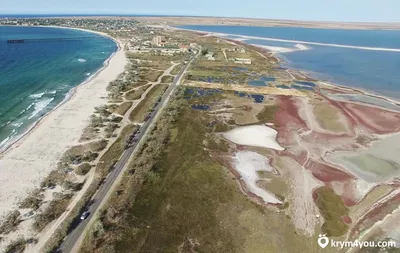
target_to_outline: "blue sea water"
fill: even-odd
[[[312,48],[309,50],[280,54],[280,57],[285,60],[283,66],[303,70],[308,72],[316,78],[347,86],[359,88],[400,100],[400,52],[384,51],[380,50],[385,48],[396,49],[400,49],[400,31],[394,30],[357,30],[335,29],[298,28],[288,27],[257,27],[235,26],[211,26],[191,25],[189,26],[179,26],[183,28],[211,32],[234,34],[233,37],[248,36],[287,40],[289,41],[270,41],[259,39],[249,39],[245,43],[292,48],[300,41],[306,42],[305,45]],[[336,47],[328,44],[335,44],[355,47],[353,48],[348,48]],[[373,47],[377,50],[368,50],[356,47]],[[311,43],[321,43],[324,45],[315,45]]]
[[[103,66],[104,62],[117,50],[117,45],[111,39],[95,34],[77,30],[43,27],[22,27],[0,26],[0,149],[22,134],[39,119],[54,108],[64,100],[72,89],[87,79]],[[27,41],[30,39],[41,39],[44,38],[68,38],[68,40],[61,41]],[[7,39],[27,39],[26,43],[19,43],[13,44],[7,43]]]

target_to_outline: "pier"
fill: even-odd
[[[103,37],[99,36],[82,36],[80,37],[69,37],[61,38],[38,38],[24,39],[20,38],[16,39],[9,39],[8,38],[7,43],[11,44],[16,43],[23,43],[42,42],[49,42],[68,41],[78,40],[95,39],[103,39]]]

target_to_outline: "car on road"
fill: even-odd
[[[85,220],[90,214],[90,212],[88,211],[86,211],[82,213],[80,217],[81,220]]]

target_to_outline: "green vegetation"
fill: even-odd
[[[207,148],[213,151],[222,152],[228,152],[229,150],[229,144],[225,141],[220,139],[214,138],[210,138],[208,139],[207,140]]]
[[[325,220],[324,224],[322,226],[322,232],[327,234],[329,236],[337,237],[345,234],[348,228],[348,227],[343,221],[342,217],[348,215],[349,210],[344,204],[339,196],[335,194],[333,190],[327,187],[320,187],[316,192],[317,196],[316,203],[321,213]]]
[[[160,122],[149,137],[129,172],[124,178],[110,202],[89,234],[82,250],[84,252],[171,252],[208,252],[309,252],[317,247],[315,241],[304,242],[305,238],[293,232],[294,229],[289,220],[274,212],[270,212],[250,201],[239,189],[237,184],[217,160],[211,157],[204,144],[208,142],[208,136],[213,134],[213,129],[206,127],[211,120],[206,112],[192,110],[185,100],[178,115],[170,125]],[[166,129],[173,129],[173,141],[164,135]]]
[[[63,213],[65,212],[68,205],[73,195],[71,194],[62,194],[60,193],[52,200],[47,208],[42,212],[36,215],[34,220],[33,227],[36,231],[40,232],[41,231],[51,222],[57,218]]]
[[[340,111],[335,107],[329,104],[327,100],[320,101],[314,100],[314,102],[313,111],[315,115],[318,122],[322,128],[335,132],[343,132],[347,130],[340,119],[339,114]]]
[[[159,71],[147,70],[139,75],[139,78],[148,82],[156,82],[163,73],[163,71]]]
[[[140,99],[143,94],[151,85],[152,84],[149,84],[135,90],[130,91],[125,94],[125,98],[128,100],[135,100]]]
[[[181,66],[180,65],[176,65],[171,71],[170,74],[173,75],[177,75],[181,69]]]
[[[274,105],[272,106],[265,106],[263,110],[256,116],[258,120],[262,122],[263,123],[273,123],[275,118],[275,115],[278,110],[278,106]]]
[[[70,213],[65,220],[59,227],[44,247],[43,252],[46,253],[52,253],[56,251],[56,249],[71,229],[72,227],[79,218],[86,205],[99,187],[101,181],[99,177],[95,177],[94,180],[79,202],[76,205]]]
[[[14,241],[9,245],[6,248],[5,253],[23,253],[25,249],[27,244],[33,240],[28,240],[21,238],[20,238],[15,241]]]
[[[166,84],[172,83],[175,77],[174,76],[166,75],[167,76],[163,76],[161,80],[161,83],[168,83]]]
[[[84,163],[82,164],[81,164],[77,167],[75,169],[75,173],[78,175],[83,176],[87,174],[91,169],[92,165],[88,163]]]
[[[164,93],[168,86],[164,84],[159,84],[155,86],[147,93],[146,97],[134,108],[130,115],[129,118],[132,122],[143,122],[145,118],[150,112],[154,106],[156,102],[162,95]]]
[[[21,221],[20,218],[20,213],[18,210],[14,210],[14,211],[9,212],[4,219],[4,220],[0,226],[0,234],[7,234],[13,231],[14,231]]]
[[[113,112],[122,116],[125,115],[126,112],[132,107],[133,103],[131,102],[125,102],[121,104],[121,105]]]
[[[96,173],[101,176],[104,177],[112,170],[112,168],[123,152],[124,151],[126,142],[131,134],[139,127],[135,125],[129,125],[125,127],[124,127],[121,132],[118,138],[117,139],[104,154],[100,159],[96,167]]]
[[[40,206],[42,202],[43,198],[43,197],[42,193],[38,190],[35,190],[26,198],[21,202],[19,204],[19,208],[23,208],[26,209],[30,208],[34,210],[37,210]]]
[[[92,142],[84,145],[75,146],[71,148],[67,151],[64,154],[61,160],[63,163],[68,164],[79,164],[83,162],[91,162],[95,160],[98,156],[98,153],[102,151],[107,145],[108,141],[104,139],[100,139],[102,140]]]

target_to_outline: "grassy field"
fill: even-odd
[[[275,116],[276,111],[277,113],[278,107],[279,106],[265,106],[263,110],[256,116],[258,120],[259,120],[263,123],[269,123],[274,122]]]
[[[206,112],[192,110],[187,103],[183,108],[172,129],[173,136],[163,154],[157,158],[155,163],[145,177],[144,184],[135,199],[130,201],[123,214],[119,212],[110,218],[115,220],[116,224],[100,224],[103,229],[101,242],[111,234],[115,236],[112,243],[108,242],[107,246],[96,252],[106,252],[111,249],[115,252],[167,252],[249,252],[253,253],[292,252],[320,252],[315,240],[308,240],[304,237],[295,233],[288,217],[269,210],[252,202],[241,192],[236,181],[220,163],[211,157],[205,146],[214,130],[205,126],[213,120]]]
[[[327,234],[329,236],[333,236],[335,237],[343,235],[347,232],[348,226],[343,222],[342,217],[348,215],[349,210],[343,203],[340,196],[336,195],[334,191],[327,187],[323,187],[316,190],[317,198],[316,203],[319,208],[321,213],[325,220],[324,224],[322,226],[322,232]]]
[[[181,69],[181,65],[178,65],[174,67],[170,73],[170,74],[175,75],[177,75]]]
[[[326,101],[318,101],[314,100],[314,102],[313,111],[318,121],[322,128],[335,132],[345,132],[346,130],[345,126],[341,122],[338,114],[339,110],[335,107],[331,105]]]
[[[161,80],[161,83],[172,83],[175,77],[173,76],[163,76]]]
[[[151,85],[152,84],[149,84],[135,90],[130,91],[125,94],[125,98],[128,100],[135,100],[140,99],[143,94]]]
[[[135,108],[131,113],[129,117],[129,119],[133,122],[143,122],[145,118],[152,109],[156,101],[163,94],[167,87],[167,85],[161,84],[154,86],[149,92],[148,92],[146,96]]]
[[[131,107],[133,103],[131,102],[125,102],[120,105],[119,106],[119,107],[113,112],[122,116],[125,115],[125,114]]]
[[[107,175],[112,168],[112,167],[122,154],[124,150],[126,142],[129,137],[134,131],[134,130],[138,128],[138,126],[134,125],[129,125],[122,129],[122,130],[120,135],[116,141],[110,147],[104,154],[100,159],[97,166],[96,167],[96,173],[97,173],[103,177]]]
[[[142,72],[141,72],[139,76],[140,80],[151,82],[156,82],[158,79],[163,73],[163,71],[146,70]]]

